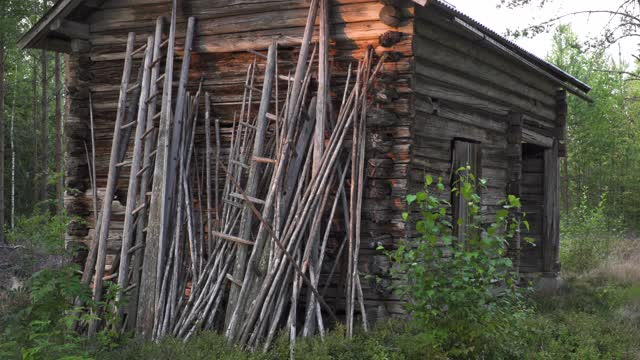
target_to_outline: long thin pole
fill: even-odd
[[[19,62],[16,62],[16,67],[14,83],[14,87],[12,103],[12,109],[10,129],[11,162],[11,229],[13,230],[15,227],[15,166],[16,162],[15,139],[15,116],[16,98],[18,83],[18,66]]]
[[[112,209],[112,201],[115,194],[117,165],[120,156],[119,152],[123,121],[125,114],[127,100],[126,97],[131,73],[132,63],[132,53],[135,40],[135,33],[131,32],[128,36],[125,61],[120,89],[120,95],[116,117],[114,134],[112,143],[111,156],[109,166],[109,174],[104,198],[102,206],[100,230],[98,238],[98,250],[95,271],[96,275],[94,283],[93,294],[94,301],[101,301],[102,297],[103,277],[106,260],[108,234]],[[89,327],[89,335],[95,335],[98,325],[98,321],[94,320]]]

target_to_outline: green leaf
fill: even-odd
[[[409,194],[411,195],[407,195],[406,199],[408,204],[411,205],[417,198],[417,196],[413,194]]]
[[[429,175],[425,176],[425,182],[427,186],[430,186],[433,182],[433,177]]]

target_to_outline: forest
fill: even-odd
[[[0,230],[0,359],[279,359],[283,358],[320,359],[640,359],[640,207],[640,56],[632,64],[615,55],[620,39],[638,36],[640,8],[635,1],[619,0],[620,6],[608,12],[612,19],[600,38],[584,42],[567,21],[574,15],[560,16],[534,26],[510,31],[510,37],[533,36],[544,31],[554,34],[546,60],[591,86],[592,104],[569,94],[566,136],[566,155],[560,162],[560,283],[552,292],[517,282],[508,262],[492,254],[506,252],[505,243],[528,222],[512,217],[512,211],[521,207],[517,197],[507,196],[491,228],[508,230],[481,239],[477,233],[469,232],[471,246],[450,245],[455,256],[447,260],[435,243],[453,236],[451,222],[444,216],[452,205],[442,200],[442,193],[461,195],[471,207],[471,223],[481,227],[480,198],[472,189],[492,179],[478,179],[464,167],[457,188],[446,188],[437,177],[426,176],[424,191],[406,195],[407,206],[423,214],[417,232],[422,236],[418,246],[402,246],[397,249],[378,248],[394,265],[392,274],[413,280],[393,290],[409,303],[407,310],[413,321],[387,320],[370,329],[348,330],[339,324],[325,334],[290,343],[290,333],[278,334],[270,348],[261,353],[230,346],[218,331],[202,331],[185,340],[168,336],[158,341],[145,341],[119,330],[117,310],[122,289],[108,282],[103,300],[91,302],[91,289],[80,281],[81,267],[72,258],[78,254],[65,246],[65,232],[79,221],[64,209],[65,186],[65,55],[41,50],[19,50],[16,41],[55,3],[47,0],[0,0]],[[105,326],[94,335],[78,330],[78,322],[91,323],[100,320]],[[515,8],[546,1],[523,0],[502,0],[502,7]],[[410,227],[416,220],[407,212],[402,216]],[[452,280],[443,284],[437,274],[444,274]]]

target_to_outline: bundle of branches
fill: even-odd
[[[259,53],[248,67],[242,106],[234,117],[229,146],[223,148],[219,119],[214,119],[210,93],[199,91],[193,96],[186,92],[194,19],[189,20],[180,80],[175,100],[172,95],[173,51],[175,40],[175,6],[168,39],[161,43],[162,23],[159,19],[155,37],[149,38],[142,73],[139,77],[138,116],[118,277],[118,299],[130,292],[129,306],[117,306],[123,328],[137,328],[139,334],[155,339],[170,335],[186,339],[199,330],[222,330],[231,344],[253,350],[268,348],[279,330],[285,329],[289,332],[293,350],[296,336],[324,335],[327,316],[332,324],[344,319],[349,336],[353,333],[354,315],[358,306],[366,330],[367,322],[358,268],[360,241],[360,224],[364,178],[366,123],[369,90],[385,59],[385,54],[376,62],[371,48],[354,71],[350,64],[343,93],[332,103],[329,88],[328,33],[328,5],[313,0],[294,73],[279,76],[278,47],[274,41],[266,55]],[[340,320],[324,299],[319,285],[331,283],[339,261],[346,262],[345,318]],[[326,261],[332,225],[342,221],[345,229],[331,271],[320,276]],[[121,124],[117,122],[112,163],[121,161]],[[160,113],[155,114],[155,99],[160,94],[154,86],[162,76],[165,82]],[[100,296],[102,252],[98,251],[94,297]],[[165,75],[159,75],[159,53],[164,44],[167,48]],[[320,12],[320,33],[318,45],[311,41],[318,8]],[[105,200],[99,224],[103,233],[108,225],[108,206]],[[194,139],[198,128],[205,133],[205,149],[198,149]],[[154,120],[160,117],[157,140],[153,140]],[[279,95],[280,80],[286,81],[286,96]],[[259,74],[258,58],[265,62],[263,75]],[[339,104],[336,115],[329,111],[333,104]],[[317,70],[317,90],[311,83]],[[254,104],[255,94],[260,94],[260,103]],[[204,117],[198,109],[204,101]],[[106,238],[99,237],[98,249]],[[262,75],[262,85],[255,84]]]

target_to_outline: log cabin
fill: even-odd
[[[422,188],[425,174],[451,179],[453,170],[464,164],[471,164],[472,171],[489,182],[481,194],[483,213],[489,220],[508,193],[519,196],[531,227],[525,235],[535,240],[534,244],[513,244],[511,250],[519,255],[518,272],[529,277],[557,277],[559,270],[559,160],[564,156],[568,93],[589,101],[590,86],[532,54],[441,0],[332,0],[330,8],[331,84],[344,84],[348,64],[361,57],[368,47],[373,47],[377,55],[389,54],[372,97],[376,106],[369,111],[366,156],[366,184],[362,218],[361,271],[382,278],[382,282],[363,284],[364,297],[371,319],[402,313],[401,301],[387,289],[388,260],[375,249],[379,246],[392,247],[398,240],[414,236],[401,217],[406,208],[405,196]],[[91,133],[89,98],[91,94],[95,121],[97,189],[102,198],[106,182],[121,72],[128,32],[136,32],[136,46],[141,46],[154,30],[157,18],[171,13],[170,0],[59,0],[20,41],[19,46],[66,53],[66,114],[64,135],[66,144],[65,205],[69,214],[81,218],[68,228],[67,243],[87,243],[96,234],[86,149]],[[180,0],[177,21],[181,25],[192,15],[197,19],[188,87],[195,88],[202,77],[204,89],[211,93],[214,110],[223,127],[229,127],[241,103],[246,66],[276,39],[282,60],[294,59],[305,25],[309,4],[306,0]],[[110,265],[120,247],[127,181],[125,175],[117,186],[108,244]],[[178,25],[177,46],[184,44],[184,27]]]

